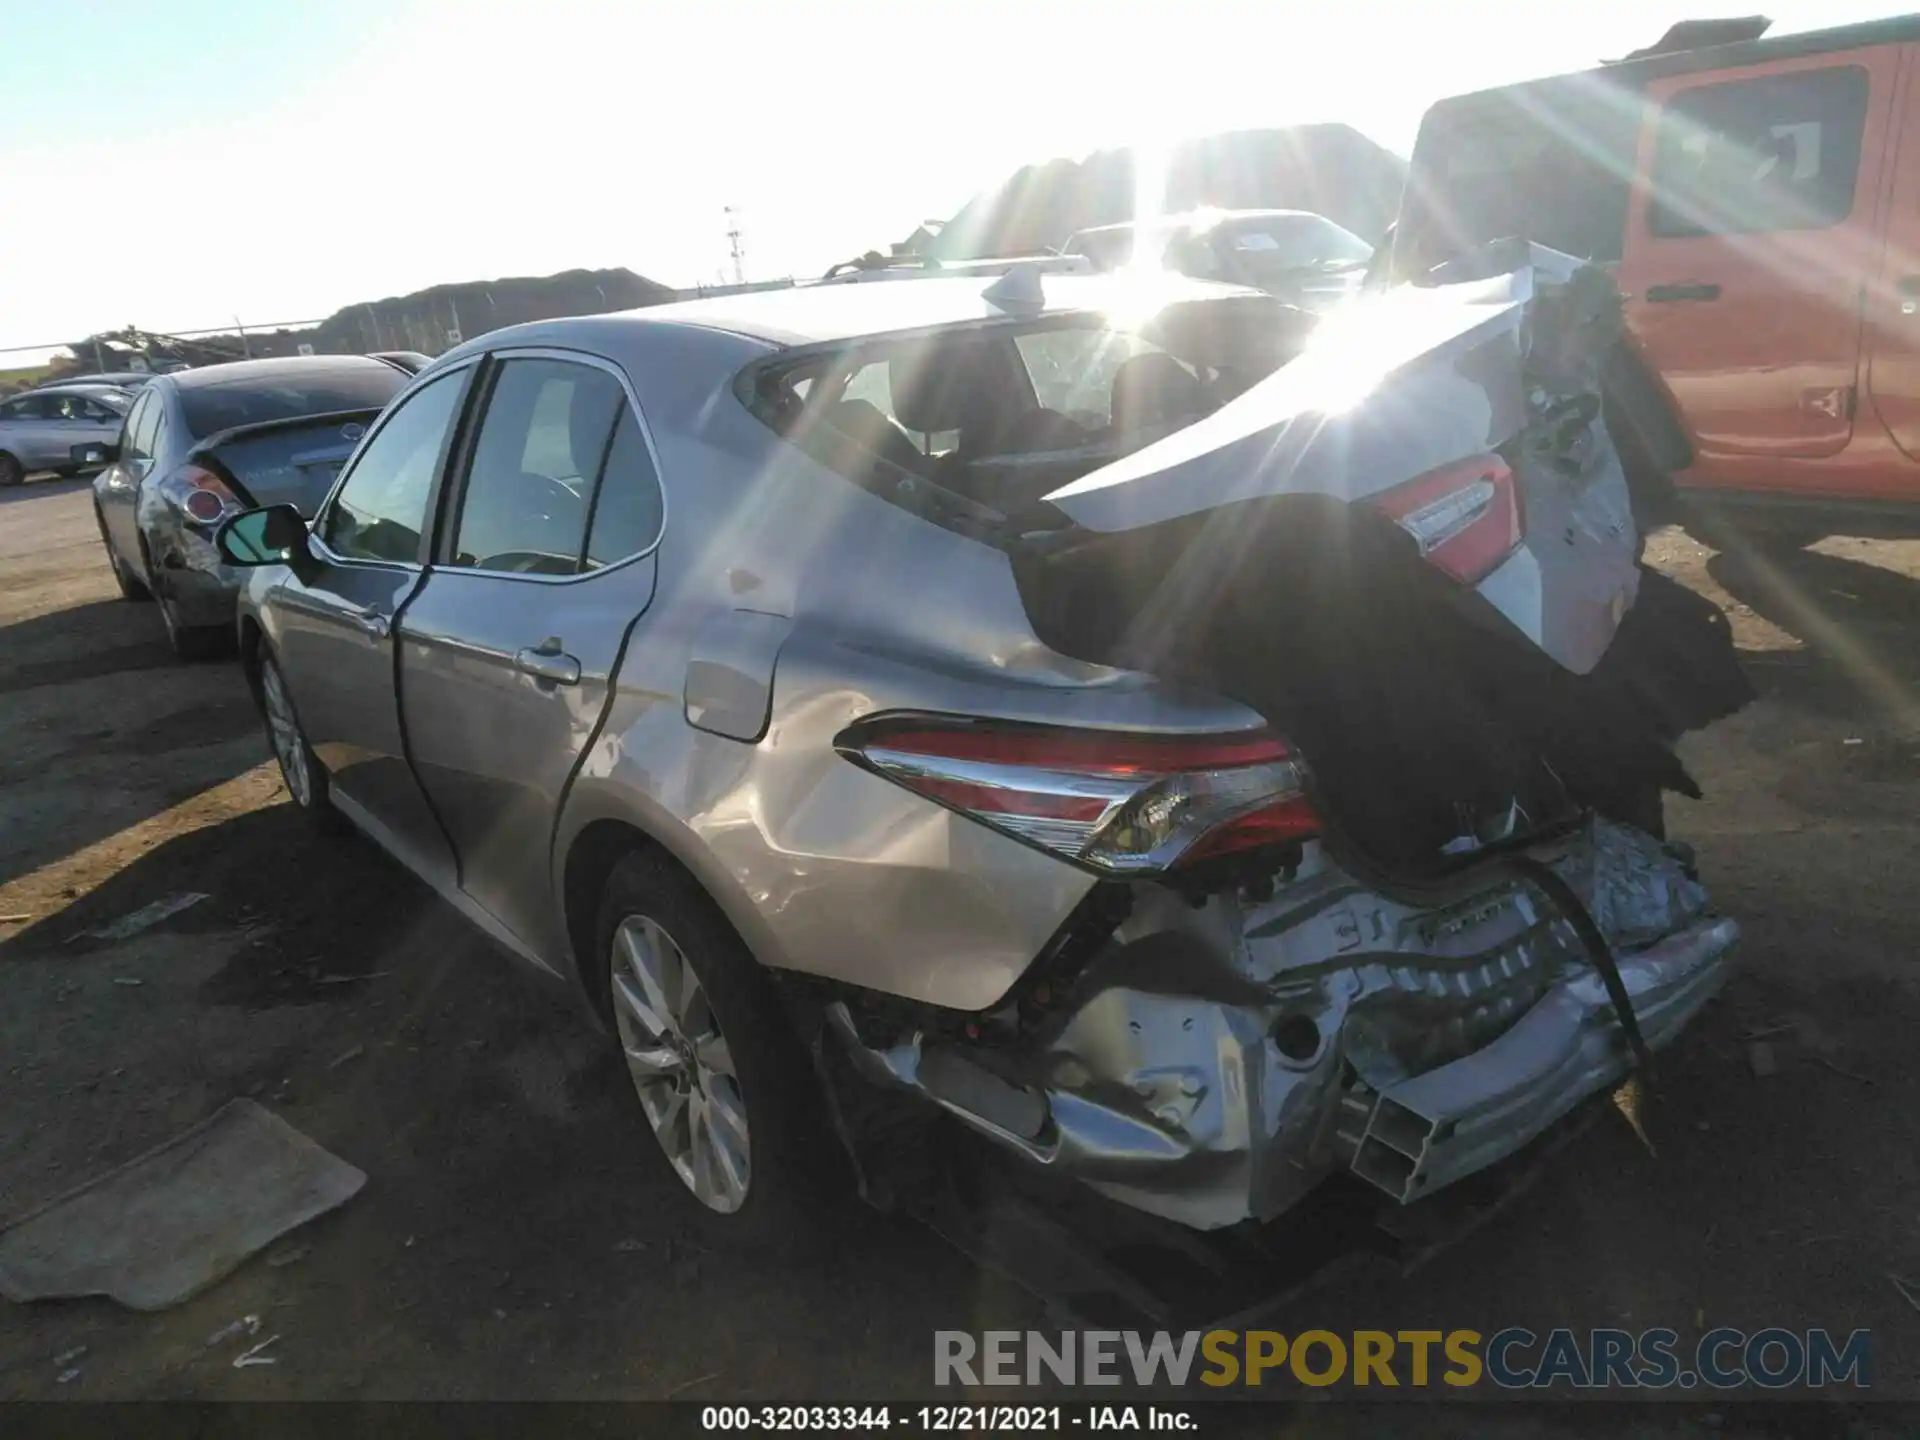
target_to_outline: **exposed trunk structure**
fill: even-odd
[[[1723,615],[1710,603],[1646,568],[1609,597],[1604,572],[1638,550],[1625,483],[1601,413],[1603,362],[1619,329],[1618,300],[1598,270],[1535,291],[1520,327],[1487,327],[1451,352],[1412,357],[1337,425],[1304,413],[1257,431],[1271,468],[1244,499],[1123,529],[1052,531],[1014,554],[1023,597],[1041,638],[1063,653],[1190,681],[1241,700],[1265,715],[1309,761],[1323,811],[1352,856],[1397,877],[1431,875],[1480,844],[1524,837],[1588,809],[1646,826],[1650,798],[1663,789],[1699,794],[1671,749],[1681,735],[1734,712],[1752,698]],[[1311,474],[1330,446],[1392,454],[1417,447],[1364,434],[1426,419],[1405,397],[1434,376],[1472,376],[1496,418],[1509,407],[1517,420],[1491,447],[1513,467],[1525,503],[1524,559],[1545,579],[1539,609],[1550,631],[1557,598],[1562,629],[1599,657],[1584,674],[1521,626],[1493,577],[1473,588],[1426,561],[1409,531],[1353,496],[1379,482],[1364,476],[1345,494],[1301,493],[1290,477]],[[1574,559],[1556,576],[1554,566],[1587,544],[1597,559]],[[1518,340],[1520,365],[1501,364]]]

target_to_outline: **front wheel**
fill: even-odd
[[[718,1241],[752,1248],[805,1249],[820,1235],[821,1202],[835,1178],[840,1157],[830,1129],[821,1122],[822,1099],[811,1068],[768,976],[708,896],[689,875],[663,854],[635,851],[616,864],[604,892],[597,930],[600,984],[596,997],[618,1040],[643,1120],[693,1218]]]
[[[10,487],[19,485],[24,481],[25,475],[24,467],[16,457],[9,453],[0,450],[0,487]]]
[[[120,597],[128,601],[145,601],[153,599],[151,593],[145,584],[130,574],[109,536],[104,518],[96,506],[96,523]]]
[[[273,654],[262,653],[256,679],[257,693],[268,738],[293,804],[314,828],[326,833],[338,833],[347,827],[332,803],[329,777],[308,741],[296,715],[286,683]]]

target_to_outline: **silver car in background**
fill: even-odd
[[[249,576],[240,604],[240,648],[291,796],[316,824],[357,826],[529,968],[573,989],[623,1052],[643,1122],[706,1222],[743,1241],[780,1241],[846,1161],[868,1181],[941,1115],[1035,1178],[1083,1183],[1132,1209],[1203,1231],[1276,1218],[1336,1171],[1410,1202],[1511,1154],[1674,1037],[1724,981],[1736,932],[1660,832],[1661,789],[1691,787],[1670,745],[1748,697],[1719,613],[1646,570],[1597,387],[1619,305],[1604,277],[1552,253],[1520,251],[1485,273],[1398,291],[1321,326],[1267,295],[1179,278],[1048,276],[801,288],[502,329],[439,357],[379,420],[312,521],[274,507],[228,521],[218,544]]]
[[[260,504],[288,503],[309,515],[323,499],[354,444],[413,372],[393,361],[359,355],[244,360],[159,375],[146,383],[110,434],[75,441],[69,459],[74,466],[104,466],[94,483],[94,509],[100,537],[122,598],[156,601],[169,643],[181,659],[201,658],[230,648],[237,581],[221,564],[211,540],[222,520]]]
[[[62,475],[77,474],[84,466],[75,460],[75,446],[111,444],[118,436],[130,399],[111,387],[76,384],[38,388],[0,402],[0,487],[20,484],[29,474],[49,471]]]

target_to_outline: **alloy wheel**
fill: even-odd
[[[696,972],[673,937],[653,919],[636,914],[623,920],[614,933],[610,959],[613,1008],[619,1039],[635,1089],[657,1139],[676,1174],[702,1204],[721,1214],[733,1214],[745,1202],[750,1181],[750,1143],[746,1107],[726,1037]]]
[[[308,749],[277,666],[270,659],[262,664],[261,687],[263,707],[271,743],[289,791],[297,804],[309,809],[313,802],[313,778],[308,759]]]

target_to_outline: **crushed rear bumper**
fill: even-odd
[[[1610,1090],[1628,1073],[1630,1054],[1600,978],[1566,917],[1515,873],[1493,866],[1452,894],[1413,904],[1371,891],[1318,854],[1294,881],[1260,904],[1218,895],[1198,909],[1154,887],[1143,887],[1131,916],[1077,978],[1059,1015],[1018,1051],[914,1032],[875,1042],[842,1004],[829,1015],[867,1078],[913,1090],[1034,1164],[1080,1179],[1119,1202],[1203,1230],[1275,1218],[1341,1168],[1406,1203],[1512,1156],[1591,1096]],[[1601,821],[1537,854],[1575,890],[1608,943],[1649,1046],[1668,1045],[1726,980],[1739,927],[1713,914],[1682,853],[1627,827]]]

